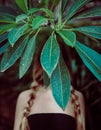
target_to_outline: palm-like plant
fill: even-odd
[[[81,43],[80,43],[78,35],[76,35],[80,33],[96,41],[95,39],[101,39],[101,26],[95,26],[90,23],[89,20],[95,17],[101,17],[101,7],[90,8],[89,10],[85,10],[84,8],[88,9],[86,5],[90,5],[90,0],[52,0],[54,1],[48,0],[39,0],[34,4],[27,0],[15,0],[16,3],[20,10],[18,11],[13,11],[13,13],[11,9],[4,8],[0,7],[0,42],[1,46],[0,50],[0,54],[3,54],[1,61],[0,68],[1,72],[5,71],[15,63],[20,58],[19,69],[19,77],[22,78],[29,68],[32,62],[34,56],[36,52],[40,47],[41,41],[39,45],[37,42],[38,41],[37,37],[43,39],[44,39],[44,35],[41,33],[48,34],[49,38],[44,42],[44,46],[42,50],[40,60],[42,67],[46,74],[49,79],[54,98],[60,107],[65,108],[68,102],[70,95],[70,75],[68,70],[62,57],[60,47],[58,43],[59,41],[59,36],[64,42],[60,44],[65,44],[69,47],[76,51],[84,63],[99,81],[101,81],[101,64],[100,57],[101,59],[101,54]]]

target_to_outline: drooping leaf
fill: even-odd
[[[1,43],[7,39],[8,35],[8,33],[4,33],[6,34],[2,34],[0,37],[0,43]]]
[[[101,39],[101,26],[82,26],[84,27],[75,28],[74,30],[78,31],[91,37],[98,38],[96,39]]]
[[[48,21],[47,18],[46,18],[42,16],[38,16],[34,18],[32,22],[33,29],[37,29],[41,26],[47,24]]]
[[[57,66],[53,72],[52,76],[51,77],[51,81],[50,79],[51,84],[52,92],[55,99],[58,104],[63,110],[65,109],[69,99],[70,95],[70,77],[67,67],[62,58],[63,57],[61,57]]]
[[[10,46],[8,47],[10,48],[7,48],[6,52],[5,52],[1,62],[1,71],[3,72],[13,65],[21,55],[26,45],[28,40],[28,36],[24,37],[23,41],[22,39],[18,41],[20,42],[17,44],[16,43],[14,47]]]
[[[47,41],[44,46],[41,54],[41,63],[43,68],[48,75],[50,77],[58,62],[60,54],[60,49],[58,44],[57,41],[55,34],[52,34]]]
[[[22,15],[18,15],[16,18],[16,22],[20,22],[28,18],[29,17],[25,14],[20,14]]]
[[[10,31],[8,35],[8,39],[11,45],[13,46],[16,42],[23,34],[24,32],[27,28],[27,24],[25,24],[22,26],[14,28]]]
[[[57,32],[68,46],[73,47],[75,46],[76,41],[76,37],[75,33],[69,30],[62,30]]]
[[[75,19],[88,18],[98,17],[101,16],[101,7],[94,7],[94,8],[87,10],[84,11],[75,17],[73,18]]]
[[[26,13],[28,12],[28,4],[27,0],[16,0],[16,3],[21,10]]]
[[[0,28],[0,35],[2,35],[4,33],[9,31],[9,29],[11,29],[15,27],[17,25],[15,24],[4,24],[6,25],[1,25]]]
[[[69,19],[83,6],[88,2],[91,0],[75,0],[72,6],[68,12],[67,15],[66,19],[68,20]]]
[[[9,42],[5,43],[1,48],[0,46],[0,55],[4,52],[9,45]]]
[[[75,48],[77,52],[81,58],[82,60],[88,68],[95,76],[97,79],[101,81],[101,54],[98,53],[92,49],[84,45],[79,42],[77,42],[75,46]]]
[[[22,78],[25,73],[26,73],[30,66],[33,59],[33,56],[35,52],[36,39],[36,35],[35,35],[31,38],[30,39],[27,44],[27,46],[22,57],[21,58],[19,72],[19,77]]]

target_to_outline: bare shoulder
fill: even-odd
[[[17,101],[17,105],[18,104],[24,107],[26,104],[28,100],[29,96],[31,92],[31,90],[26,90],[22,92],[21,92],[18,97]]]

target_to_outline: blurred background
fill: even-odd
[[[70,49],[70,54],[73,54],[70,56],[71,60],[72,67],[73,73],[73,86],[78,90],[82,92],[85,98],[86,114],[86,130],[101,130],[101,82],[98,81],[85,66],[75,51],[71,50]],[[13,130],[14,118],[16,104],[17,98],[20,92],[29,88],[30,84],[32,81],[32,65],[29,70],[23,78],[21,79],[18,78],[18,72],[19,66],[18,68],[19,59],[10,69],[3,73],[0,73],[0,130]],[[84,39],[84,34],[83,36],[83,42],[84,42],[89,46],[100,53],[101,55],[101,42],[100,40],[94,41],[86,37]],[[92,19],[92,21],[91,21],[93,25],[101,25],[101,18],[97,18],[99,17]],[[10,5],[13,0],[0,0],[0,5],[6,5],[6,6]],[[92,0],[92,7],[101,6],[101,0]],[[81,41],[82,43],[82,35],[79,35]],[[1,56],[0,56],[1,59],[3,57]],[[96,41],[96,45],[95,43]]]

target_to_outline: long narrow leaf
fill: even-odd
[[[72,19],[77,19],[86,18],[90,18],[97,17],[101,16],[101,7],[94,7],[94,8],[87,10],[84,11]]]
[[[84,27],[75,28],[74,30],[78,31],[91,37],[98,38],[96,39],[101,39],[101,26],[82,26]]]
[[[33,56],[35,52],[36,39],[36,35],[35,35],[31,38],[30,39],[27,44],[27,46],[22,57],[21,58],[19,72],[19,77],[22,78],[25,73],[26,73],[30,66],[33,58]]]
[[[62,30],[57,32],[67,45],[71,47],[74,47],[76,42],[76,37],[75,33],[69,30]]]
[[[6,33],[0,36],[0,43],[1,43],[5,40],[7,39],[8,35],[8,33]]]
[[[13,46],[16,42],[23,34],[24,32],[27,28],[27,24],[22,25],[24,26],[17,27],[11,30],[8,35],[8,39],[11,45]]]
[[[0,55],[4,52],[9,45],[9,42],[8,42],[1,47],[0,48]]]
[[[20,39],[18,44],[17,44],[13,47],[9,46],[9,47],[5,53],[1,62],[1,70],[2,72],[6,70],[14,64],[21,55],[26,45],[28,40],[28,36],[27,36],[22,40],[20,42]]]
[[[101,81],[101,54],[100,54],[88,47],[78,42],[77,41],[75,48],[82,60],[88,68],[95,76],[97,79]]]
[[[28,12],[28,4],[27,0],[16,0],[16,3],[20,9],[26,13]]]
[[[66,19],[68,20],[69,19],[83,6],[88,2],[90,1],[88,0],[75,0],[75,1],[69,11],[68,11]]]
[[[60,49],[58,44],[56,38],[55,34],[52,34],[49,38],[45,44],[41,54],[41,63],[43,68],[48,75],[50,77],[58,62],[60,54]]]
[[[51,77],[51,86],[53,95],[55,99],[58,104],[63,110],[65,109],[69,99],[70,95],[70,77],[67,67],[64,62],[62,58],[63,57],[61,57],[58,64],[53,73]]]

